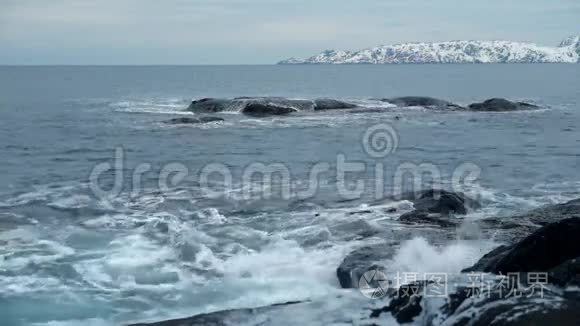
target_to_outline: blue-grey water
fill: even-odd
[[[371,203],[377,177],[371,167],[383,163],[386,191],[398,190],[391,174],[402,164],[431,164],[439,169],[443,186],[448,185],[456,168],[467,162],[480,168],[479,178],[465,186],[486,204],[473,218],[508,214],[580,196],[580,65],[502,65],[286,66],[0,67],[0,320],[2,325],[110,325],[185,316],[236,307],[254,307],[295,300],[331,298],[342,293],[334,272],[348,251],[370,239],[351,237],[349,223],[360,221],[383,228],[393,217],[380,210],[351,214]],[[542,110],[502,113],[444,112],[416,109],[350,113],[343,111],[257,119],[233,113],[220,114],[227,121],[202,125],[175,126],[161,123],[171,118],[190,114],[185,110],[192,99],[206,97],[268,96],[307,98],[329,97],[369,104],[369,99],[419,94],[441,98],[463,105],[497,96],[539,105]],[[330,173],[321,175],[321,185],[310,198],[242,198],[244,191],[264,186],[258,182],[242,182],[244,168],[253,163],[284,163],[294,184],[307,183],[312,166],[320,162],[336,166],[338,154],[350,161],[365,163],[367,170],[353,177],[368,184],[359,200],[347,201],[336,193],[337,176]],[[379,158],[369,156],[360,142],[366,130],[380,123],[392,126],[399,138],[394,152]],[[116,149],[122,149],[121,187],[104,195],[94,193],[89,178],[97,165],[114,162]],[[228,168],[234,177],[230,188],[215,180],[212,197],[199,183],[200,170],[211,163]],[[159,174],[169,164],[187,168],[187,176],[164,188],[159,186]],[[100,175],[99,187],[112,190],[115,175],[110,170]],[[438,259],[449,259],[446,265],[459,270],[467,262],[442,252]],[[465,256],[482,255],[490,239],[477,248],[464,248]],[[134,173],[137,167],[147,168],[136,186]]]

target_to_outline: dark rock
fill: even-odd
[[[451,295],[456,296],[455,309],[448,303],[442,307],[442,311],[445,316],[440,320],[439,324],[459,326],[469,325],[474,326],[482,326],[493,325],[497,326],[560,325],[577,325],[580,318],[580,302],[576,299],[566,299],[557,293],[546,290],[541,294],[531,292],[525,289],[521,289],[521,295],[508,296],[495,290],[480,294],[478,289],[473,289],[472,295],[459,293]],[[451,316],[446,314],[452,310]]]
[[[514,246],[499,246],[485,255],[473,266],[466,269],[462,270],[462,272],[469,272],[482,271],[487,272],[493,270],[500,260],[506,256],[513,247]]]
[[[355,108],[358,106],[353,104],[337,100],[331,99],[317,99],[315,100],[314,101],[314,110],[329,110],[346,109],[350,109]]]
[[[224,118],[214,117],[207,116],[209,117],[184,117],[176,118],[165,121],[164,122],[164,123],[171,124],[196,124],[212,122],[217,122],[224,121]]]
[[[454,192],[438,189],[430,189],[414,192],[406,192],[386,199],[386,201],[394,201],[407,200],[412,202],[415,210],[446,215],[454,214],[465,215],[471,209],[477,209],[481,207],[481,204],[477,201],[460,192]],[[375,204],[384,204],[385,198],[374,203]]]
[[[233,103],[238,107],[242,108],[247,105],[252,103],[256,103],[266,105],[270,104],[271,105],[286,107],[290,107],[299,111],[309,110],[313,110],[314,102],[310,100],[298,99],[290,99],[282,97],[238,97],[233,99]]]
[[[475,209],[481,206],[477,201],[459,192],[452,192],[436,189],[432,189],[416,192],[407,192],[395,197],[398,200],[408,200],[413,202],[415,210],[404,214],[399,218],[399,222],[411,224],[434,224],[443,227],[451,227],[459,225],[461,220],[453,217],[453,215],[466,215],[469,209]]]
[[[265,106],[269,106],[291,108],[295,111],[306,110],[312,110],[314,106],[314,102],[309,100],[291,99],[280,97],[238,97],[231,99],[205,98],[203,99],[192,101],[188,109],[195,113],[212,113],[226,111],[243,112],[249,105],[258,104]],[[254,110],[251,107],[249,111]]]
[[[256,316],[264,313],[270,310],[286,306],[304,303],[299,301],[285,303],[272,305],[267,307],[227,310],[215,312],[214,313],[202,314],[191,317],[150,323],[143,323],[133,324],[129,326],[189,326],[208,325],[215,326],[238,325],[247,324],[256,318]]]
[[[276,115],[286,115],[292,113],[297,112],[297,110],[293,108],[289,107],[275,105],[271,104],[250,103],[244,107],[241,112],[247,115],[257,117],[262,117]]]
[[[227,111],[228,108],[231,102],[230,100],[224,99],[204,98],[199,100],[195,100],[189,105],[188,110],[189,110],[195,113],[213,113],[218,112]]]
[[[556,285],[564,287],[565,286],[580,286],[580,258],[576,258],[567,261],[550,270],[549,273],[549,282]]]
[[[388,243],[372,246],[363,247],[354,251],[347,255],[337,269],[336,273],[340,284],[342,288],[359,288],[359,281],[363,274],[370,270],[385,271],[383,264],[394,256],[397,243]]]
[[[556,222],[543,227],[533,233],[518,243],[510,247],[498,248],[484,256],[480,261],[465,271],[481,271],[499,274],[500,273],[504,274],[516,272],[545,272],[560,265],[571,259],[580,257],[580,241],[577,240],[580,233],[580,218],[575,217]]]
[[[372,311],[370,317],[373,318],[378,318],[384,312],[391,312],[392,315],[396,320],[400,324],[413,322],[414,318],[418,316],[422,312],[421,301],[423,297],[424,288],[429,282],[420,281],[404,285],[399,288],[390,295],[391,299],[388,306],[378,309]]]
[[[499,98],[493,98],[480,103],[474,103],[468,106],[469,109],[475,111],[484,111],[495,112],[508,111],[529,110],[538,109],[539,107],[535,105],[523,102],[513,102],[505,99]]]
[[[422,191],[412,194],[413,198],[408,197],[413,203],[416,210],[426,211],[432,213],[439,213],[444,215],[448,215],[452,213],[463,215],[467,214],[468,210],[480,208],[481,205],[475,200],[467,196],[460,192],[452,192],[436,189]]]
[[[390,103],[399,107],[420,107],[442,109],[461,110],[465,109],[463,107],[447,101],[429,97],[408,96],[406,97],[402,97],[383,99],[381,101]]]

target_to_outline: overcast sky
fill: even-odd
[[[0,64],[269,64],[288,57],[306,57],[327,49],[358,49],[383,44],[412,41],[433,41],[463,39],[504,39],[534,42],[547,45],[556,45],[567,36],[580,33],[580,0],[362,0],[356,1],[332,0],[0,0]]]

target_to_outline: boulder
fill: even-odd
[[[566,261],[580,257],[580,241],[577,240],[580,233],[580,217],[575,217],[556,222],[543,227],[539,229],[521,241],[514,245],[497,248],[486,255],[472,267],[465,270],[465,272],[478,271],[504,274],[518,272],[546,272],[566,262]]]
[[[346,109],[350,109],[355,108],[358,106],[353,104],[333,99],[318,99],[314,100],[314,110],[329,110]]]
[[[510,111],[529,110],[538,109],[539,107],[535,105],[523,102],[513,102],[505,99],[499,98],[492,98],[480,103],[474,103],[469,105],[468,108],[473,111],[484,111],[493,112]]]
[[[463,110],[464,108],[460,106],[450,102],[430,97],[408,96],[404,97],[399,97],[393,98],[381,99],[381,101],[390,103],[399,107],[420,107],[440,109]]]
[[[415,210],[404,214],[400,216],[399,221],[403,223],[412,224],[434,224],[443,227],[451,227],[459,225],[461,220],[452,216],[457,215],[463,215],[467,214],[468,210],[480,208],[480,203],[460,192],[453,192],[437,189],[431,189],[417,192],[410,192],[404,193],[396,197],[396,199],[403,200],[408,200],[413,202]]]
[[[359,288],[359,282],[364,273],[371,270],[384,271],[385,269],[383,264],[394,256],[397,244],[396,242],[371,246],[363,247],[356,250],[347,255],[337,269],[336,273],[340,284],[342,288]]]
[[[476,209],[481,207],[480,203],[460,192],[453,192],[437,189],[431,189],[422,191],[402,194],[400,199],[405,199],[413,202],[415,210],[424,211],[431,213],[438,213],[444,215],[455,214],[466,215],[469,209]]]
[[[196,124],[212,122],[217,122],[224,121],[224,119],[223,118],[207,116],[208,117],[181,117],[172,119],[165,121],[164,122],[164,123],[171,124]]]
[[[297,112],[297,110],[293,108],[284,106],[280,106],[272,104],[250,103],[244,107],[241,111],[243,114],[255,117],[259,117],[285,115],[292,113]]]

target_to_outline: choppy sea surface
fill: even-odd
[[[409,201],[389,202],[398,213],[373,208],[377,177],[386,193],[403,190],[392,174],[403,164],[437,166],[441,187],[449,187],[457,167],[467,163],[478,167],[478,178],[462,185],[464,191],[478,197],[484,207],[468,217],[507,216],[540,206],[580,197],[580,65],[501,65],[297,66],[0,67],[0,313],[2,325],[108,325],[168,319],[233,308],[255,307],[296,300],[325,302],[327,311],[336,311],[338,321],[358,313],[355,302],[369,301],[355,290],[341,290],[334,272],[344,257],[355,248],[385,239],[362,235],[367,227],[396,232],[410,228],[395,221],[400,212],[411,209]],[[377,109],[374,99],[409,95],[433,96],[463,105],[497,96],[537,104],[542,110],[498,113],[433,111],[420,108],[324,112],[267,118],[252,118],[233,113],[224,113],[225,122],[179,126],[162,123],[174,117],[191,115],[186,109],[191,100],[206,97],[273,96],[310,99],[323,97],[346,100]],[[491,237],[469,242],[451,241],[439,247],[423,239],[409,237],[389,266],[394,271],[458,273],[500,241]],[[358,198],[343,199],[336,188],[342,179],[332,172],[321,174],[315,193],[305,198],[282,196],[281,183],[242,178],[246,168],[253,163],[282,164],[287,168],[292,185],[308,184],[313,166],[323,162],[335,168],[338,156],[367,167],[351,176],[352,180],[366,184]],[[396,147],[384,156],[369,155],[364,143],[365,132],[376,125],[389,125],[396,131]],[[203,186],[199,173],[209,165],[231,171],[231,183],[211,179],[211,190]],[[301,313],[301,323],[337,322],[320,316],[321,307]],[[113,167],[123,156],[118,170],[99,173],[98,188],[111,191],[96,192],[91,178],[103,163]],[[160,175],[176,169],[184,173],[160,185]],[[377,176],[375,167],[380,163],[385,174]],[[259,195],[270,185],[273,196]]]

